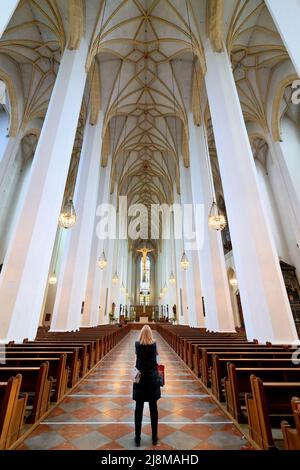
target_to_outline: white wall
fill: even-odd
[[[285,160],[291,177],[298,200],[300,202],[300,130],[295,125],[287,116],[282,119],[282,141],[281,145],[284,155]]]
[[[0,263],[4,263],[3,262],[10,238],[13,230],[24,199],[28,183],[31,167],[32,159],[27,160],[26,164],[23,164],[22,150],[20,149],[12,166],[9,180],[7,182],[6,196],[2,202],[0,210]]]
[[[280,218],[277,205],[275,201],[274,194],[271,184],[272,180],[270,180],[268,167],[272,167],[272,163],[270,160],[271,156],[268,156],[267,163],[267,168],[265,168],[259,160],[255,160],[258,177],[259,184],[259,188],[261,193],[261,197],[263,201],[263,206],[270,224],[271,229],[274,239],[278,255],[279,258],[287,261],[289,258],[285,236],[283,231],[283,227]]]
[[[0,107],[0,162],[8,142],[8,136],[9,120],[9,116],[4,109]]]

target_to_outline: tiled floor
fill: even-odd
[[[133,419],[135,403],[132,399],[132,385],[130,374],[135,358],[134,343],[139,332],[131,332],[74,391],[64,399],[24,442],[19,448],[24,450],[69,449],[134,449],[134,423]],[[203,449],[234,450],[251,448],[247,441],[211,398],[207,395],[198,382],[162,338],[156,333],[156,338],[160,354],[160,362],[166,365],[166,385],[162,390],[162,397],[159,401],[159,443],[156,450],[168,449],[173,450]],[[145,405],[141,449],[152,449],[151,430],[148,405]]]

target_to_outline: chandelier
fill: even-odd
[[[120,287],[121,292],[125,293],[126,291],[126,289],[123,282],[122,281],[121,289]]]
[[[226,218],[225,216],[220,210],[216,202],[214,201],[213,201],[209,216],[208,223],[209,227],[214,230],[219,231],[220,231],[224,230],[227,224]]]
[[[163,293],[167,293],[168,290],[167,285],[165,282],[163,289],[162,288]]]
[[[181,267],[185,270],[187,270],[189,266],[189,261],[187,257],[185,252],[183,252],[183,253],[180,264],[181,264]]]
[[[76,214],[75,209],[73,203],[74,202],[70,199],[64,206],[60,214],[59,219],[59,225],[63,228],[67,229],[70,228],[75,225],[76,221]]]
[[[119,282],[119,278],[117,272],[118,271],[116,271],[112,279],[112,281],[115,285],[116,284]]]
[[[55,271],[50,275],[50,276],[48,281],[50,285],[56,285],[57,281],[57,277]]]
[[[176,280],[175,281],[175,277],[172,270],[169,280],[169,283],[173,285],[175,284]]]
[[[238,286],[238,282],[235,276],[231,278],[229,282],[231,283],[229,284],[233,287],[237,287]]]
[[[101,270],[105,269],[107,266],[107,260],[105,255],[104,250],[103,250],[98,260],[98,265]]]

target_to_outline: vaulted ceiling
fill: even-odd
[[[104,167],[112,159],[111,192],[116,188],[119,195],[128,195],[129,203],[142,203],[148,206],[153,203],[173,203],[174,190],[180,192],[179,159],[183,158],[184,166],[189,166],[189,150],[188,113],[192,112],[196,125],[201,121],[200,105],[204,91],[203,78],[205,63],[201,40],[207,32],[217,51],[225,45],[232,59],[234,72],[246,120],[258,123],[263,128],[268,127],[267,104],[271,91],[270,85],[272,77],[281,66],[290,61],[263,0],[152,0],[88,0],[95,8],[95,29],[87,62],[89,77],[85,101],[92,99],[92,122],[100,108],[104,115],[102,155],[98,159]],[[76,47],[83,29],[81,0],[22,0],[0,44],[0,80],[9,69],[17,74],[24,101],[20,120],[22,124],[45,115],[62,53],[66,46]],[[76,174],[86,113],[83,104],[72,164],[68,181],[72,187]],[[217,164],[212,130],[209,126],[210,148],[217,178]],[[208,108],[206,104],[206,123],[210,124]]]

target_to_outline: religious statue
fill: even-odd
[[[137,249],[137,252],[142,253],[142,257],[143,271],[143,275],[142,279],[144,283],[146,280],[146,268],[147,254],[155,250],[153,249],[149,249],[146,247],[144,247],[140,249]]]
[[[137,253],[138,252],[142,253],[143,271],[146,271],[146,268],[147,254],[155,250],[153,249],[149,249],[146,247],[144,247],[140,249],[137,249]]]

